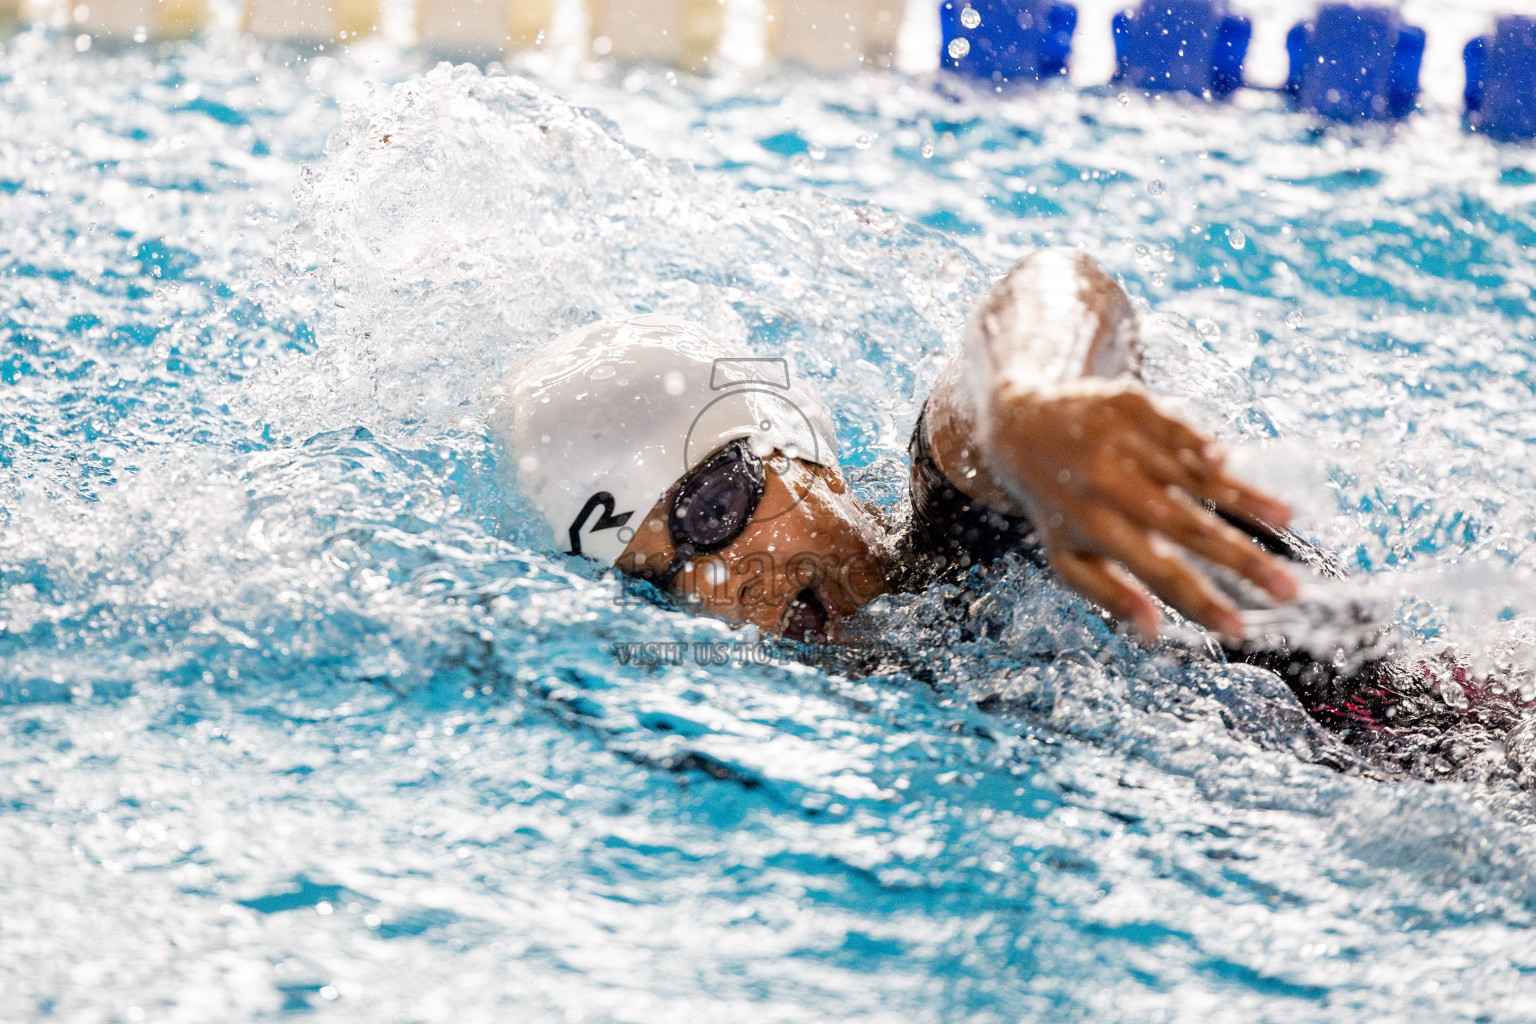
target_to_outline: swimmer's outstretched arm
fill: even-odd
[[[939,468],[957,489],[1001,513],[1028,515],[1041,535],[1049,562],[1069,585],[1153,637],[1162,619],[1149,591],[1201,624],[1231,637],[1242,636],[1242,624],[1233,605],[1177,552],[1174,545],[1238,572],[1281,601],[1294,600],[1298,586],[1278,561],[1203,506],[1207,502],[1242,519],[1283,527],[1291,517],[1286,505],[1237,481],[1224,471],[1222,453],[1211,439],[1157,409],[1138,381],[1135,315],[1123,290],[1095,261],[1075,250],[1053,249],[1030,255],[993,289],[970,320],[965,351],[936,386],[928,407],[929,444]]]

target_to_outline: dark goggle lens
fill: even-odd
[[[707,460],[688,480],[675,501],[669,519],[669,526],[675,543],[688,545],[701,554],[722,549],[743,532],[756,510],[764,489],[764,466],[742,443],[736,443]]]

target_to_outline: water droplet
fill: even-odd
[[[663,386],[665,391],[669,396],[676,397],[681,396],[687,389],[687,382],[685,377],[680,371],[670,371],[663,377]]]
[[[1440,695],[1447,705],[1458,710],[1465,710],[1470,707],[1470,700],[1463,686],[1450,678],[1440,680]]]
[[[870,148],[874,139],[869,133],[862,133],[855,138],[855,146],[862,150],[866,150]]]
[[[1130,99],[1129,95],[1125,93],[1121,93],[1117,98],[1119,103],[1123,107],[1128,106]]]
[[[1239,228],[1232,228],[1227,231],[1227,236],[1229,244],[1234,250],[1240,251],[1244,249],[1247,241],[1245,233]]]
[[[981,17],[978,11],[974,7],[967,6],[962,10],[960,18],[962,25],[968,29],[976,29],[981,23]]]
[[[1196,321],[1196,328],[1201,337],[1208,341],[1213,341],[1219,338],[1221,334],[1219,326],[1212,320],[1206,318],[1202,318]]]
[[[967,39],[960,37],[951,41],[948,46],[948,53],[952,60],[960,60],[969,54],[970,50],[970,44]]]
[[[139,26],[134,29],[133,38],[134,42],[141,44],[147,41],[148,37],[147,27]]]
[[[92,43],[92,39],[90,35],[86,34],[79,34],[75,40],[75,47],[78,52],[83,53],[91,49]]]
[[[933,157],[935,153],[935,143],[931,140],[924,140],[921,146],[921,156],[925,159],[929,159]]]
[[[1300,329],[1305,326],[1305,320],[1302,314],[1298,311],[1293,310],[1286,316],[1285,321],[1286,325],[1293,329]]]
[[[1165,190],[1165,185],[1161,179],[1153,179],[1146,185],[1146,190],[1149,195],[1155,196],[1162,195]]]
[[[825,159],[827,153],[826,149],[822,146],[814,144],[809,144],[807,152],[811,159],[819,161]]]

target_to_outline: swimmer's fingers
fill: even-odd
[[[1146,590],[1135,583],[1122,567],[1107,558],[1065,549],[1047,552],[1053,567],[1065,582],[1076,591],[1099,604],[1118,619],[1133,622],[1144,637],[1150,639],[1157,636],[1161,625],[1161,614]]]
[[[1236,608],[1200,573],[1179,556],[1171,543],[1159,534],[1117,517],[1106,517],[1097,530],[1102,552],[1118,561],[1138,580],[1164,601],[1188,618],[1226,636],[1238,638],[1243,635],[1243,625]]]
[[[1263,551],[1245,535],[1191,500],[1183,491],[1132,478],[1124,481],[1114,497],[1120,511],[1134,524],[1174,542],[1182,548],[1239,574],[1267,592],[1277,601],[1286,602],[1297,597],[1297,583],[1277,559]]]
[[[1150,438],[1139,436],[1127,440],[1126,446],[1130,455],[1138,462],[1142,472],[1158,483],[1166,487],[1175,487],[1192,494],[1204,487],[1207,480],[1182,456],[1188,453],[1181,451],[1171,451]]]
[[[1178,418],[1161,411],[1147,393],[1135,387],[1117,397],[1119,413],[1130,418],[1139,433],[1184,467],[1185,471],[1198,479],[1210,479],[1220,475],[1225,462],[1225,456],[1219,445],[1210,437]]]
[[[1145,404],[1137,418],[1144,432],[1140,443],[1133,446],[1161,482],[1184,489],[1190,495],[1246,520],[1282,527],[1290,522],[1293,512],[1285,503],[1233,477],[1225,471],[1226,454],[1216,441],[1183,421],[1159,411],[1148,397],[1134,392]]]
[[[1288,525],[1293,515],[1289,505],[1219,470],[1219,462],[1213,471],[1205,456],[1196,457],[1188,448],[1170,449],[1147,436],[1127,441],[1128,451],[1139,461],[1144,472],[1154,480],[1166,486],[1178,488],[1191,496],[1247,521],[1280,527]]]
[[[1249,522],[1274,527],[1286,527],[1293,519],[1293,511],[1287,504],[1246,484],[1226,474],[1221,474],[1219,478],[1204,486],[1190,492],[1195,498],[1212,503],[1216,507]]]

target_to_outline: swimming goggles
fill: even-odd
[[[677,491],[668,516],[669,531],[676,553],[664,571],[649,578],[662,590],[669,589],[674,579],[695,557],[719,551],[737,539],[750,523],[764,493],[766,471],[762,460],[751,451],[745,440],[738,440],[718,450],[686,477]]]

